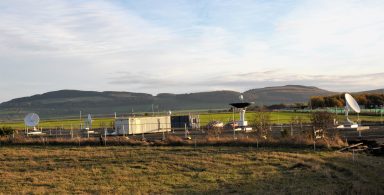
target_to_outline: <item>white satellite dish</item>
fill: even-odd
[[[88,130],[92,128],[92,118],[91,114],[88,114],[88,116],[84,121],[85,125],[85,129]]]
[[[91,114],[88,114],[88,118],[87,118],[89,123],[92,123],[92,119]]]
[[[40,120],[39,116],[35,113],[30,113],[26,115],[24,119],[25,125],[28,127],[33,127],[37,126]]]
[[[346,105],[345,108],[345,112],[346,120],[344,124],[337,127],[339,129],[357,129],[355,130],[359,131],[359,136],[361,136],[361,131],[369,129],[369,127],[365,126],[365,127],[358,124],[350,120],[348,117],[349,112],[351,109],[357,113],[358,117],[358,122],[359,120],[359,114],[361,111],[361,110],[357,102],[356,101],[350,94],[346,93],[345,96]]]
[[[360,113],[361,111],[361,110],[357,102],[356,101],[350,94],[346,93],[345,96],[346,104],[347,108],[351,108],[353,110],[357,113]]]

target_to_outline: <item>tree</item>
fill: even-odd
[[[318,96],[313,96],[315,97],[311,97],[310,102],[310,106],[311,104],[312,108],[315,108],[324,107],[325,105],[324,97]]]
[[[267,137],[269,131],[271,127],[271,116],[269,112],[256,112],[252,121],[252,125],[253,127],[256,131],[259,136]]]
[[[333,126],[334,124],[335,115],[333,113],[327,112],[315,112],[311,113],[310,119],[313,126],[317,129],[321,129],[325,130]]]

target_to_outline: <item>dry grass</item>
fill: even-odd
[[[191,147],[187,146],[175,147],[147,147],[143,146],[129,147],[125,146],[103,147],[4,147],[0,148],[0,186],[1,192],[6,194],[25,193],[39,194],[46,193],[76,193],[103,194],[108,193],[133,194],[281,194],[384,194],[384,179],[381,175],[384,171],[384,159],[380,157],[372,157],[361,154],[356,156],[353,162],[351,153],[339,153],[323,151],[314,153],[310,150],[296,149],[257,149],[253,147]]]
[[[147,145],[156,146],[231,146],[254,147],[270,147],[301,148],[313,148],[313,140],[302,135],[298,136],[281,138],[277,139],[272,138],[264,139],[255,135],[239,136],[236,140],[231,136],[223,136],[219,137],[213,136],[208,136],[194,140],[187,140],[177,136],[171,135],[167,135],[166,140],[148,141],[120,136],[112,137],[108,137],[104,143],[104,136],[101,141],[99,137],[83,138],[78,137],[72,138],[38,137],[23,137],[21,136],[13,138],[6,138],[4,137],[0,138],[0,145],[10,146],[8,145],[21,146],[101,146],[149,146]],[[331,139],[322,139],[316,141],[316,147],[329,149],[334,148],[339,148],[348,145],[336,135]]]

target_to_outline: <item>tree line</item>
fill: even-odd
[[[311,97],[310,101],[310,105],[315,109],[316,108],[329,107],[344,107],[345,105],[345,101],[344,94],[337,94],[339,95],[325,96],[315,96]],[[356,100],[358,104],[365,107],[366,108],[378,108],[384,105],[384,95],[382,94],[356,94],[352,95]]]

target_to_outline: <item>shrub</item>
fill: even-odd
[[[15,130],[11,127],[0,127],[0,136],[4,136],[11,135],[13,134]]]

